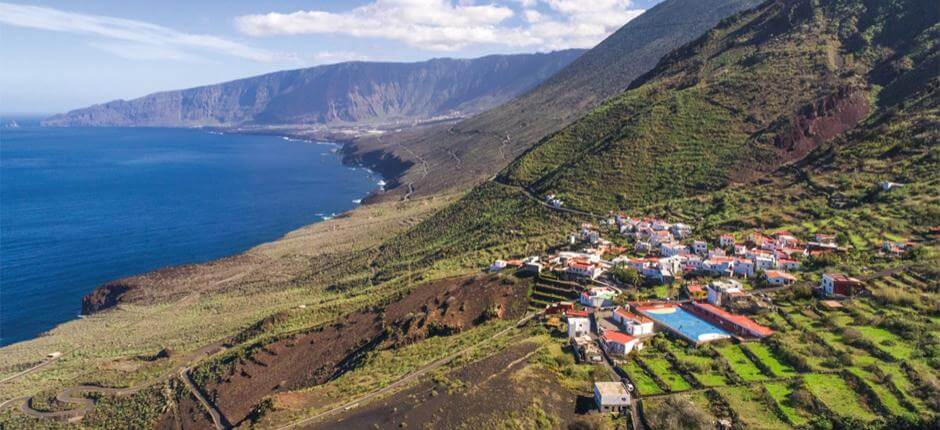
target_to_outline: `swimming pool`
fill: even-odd
[[[697,344],[722,339],[726,339],[731,337],[730,333],[703,320],[683,309],[676,306],[669,306],[665,307],[641,308],[637,310],[658,323],[667,327],[672,331],[688,340]]]

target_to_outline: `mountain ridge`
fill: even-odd
[[[214,84],[178,90],[161,91],[130,100],[120,99],[56,115],[43,121],[44,126],[106,126],[231,127],[249,125],[263,126],[288,124],[345,126],[408,123],[442,117],[459,117],[491,108],[532,87],[581,55],[584,50],[570,49],[547,53],[492,55],[471,59],[438,58],[414,63],[379,62],[350,62],[281,71]]]

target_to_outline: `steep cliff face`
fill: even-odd
[[[445,115],[464,115],[476,113],[500,104],[533,87],[577,58],[583,50],[567,50],[543,54],[497,55],[471,59],[437,59],[416,63],[387,63],[353,62],[280,72],[213,85],[183,90],[162,92],[127,101],[118,100],[73,111],[47,119],[43,124],[49,126],[218,126],[284,124],[367,124],[407,122]]]

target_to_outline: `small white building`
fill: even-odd
[[[631,397],[622,382],[594,382],[594,397],[597,408],[602,412],[607,412],[626,413],[630,405]]]
[[[688,254],[688,249],[686,246],[676,243],[662,243],[660,249],[660,254],[664,257],[669,257],[679,255]]]
[[[595,287],[582,292],[579,298],[580,303],[584,306],[597,308],[604,307],[608,307],[613,305],[613,299],[618,295],[615,291],[609,288],[603,287]]]
[[[719,240],[719,244],[721,248],[729,248],[734,246],[735,244],[735,240],[733,236],[729,234],[724,234],[720,236]]]
[[[707,287],[707,302],[716,306],[721,306],[737,298],[745,295],[741,284],[734,280],[717,280],[709,283]]]
[[[570,315],[567,317],[568,331],[568,337],[573,339],[589,335],[591,326],[590,319],[585,315],[578,314],[576,315]]]
[[[677,223],[671,226],[670,231],[674,237],[681,240],[686,238],[690,236],[692,232],[692,227],[686,224],[682,223]]]
[[[703,241],[698,241],[698,240],[693,242],[692,248],[693,252],[699,255],[706,255],[708,251],[707,243]]]
[[[750,277],[754,276],[754,263],[750,260],[742,258],[738,258],[734,260],[732,269],[735,275],[746,277]]]
[[[654,333],[654,322],[647,317],[629,312],[626,308],[620,307],[613,312],[613,319],[629,334],[633,336],[639,336],[650,335]]]
[[[769,270],[765,272],[765,277],[767,281],[770,285],[778,286],[789,285],[797,281],[796,277],[788,273],[783,271],[773,270]]]
[[[775,259],[773,256],[764,254],[756,254],[753,259],[755,270],[759,271],[762,270],[767,271],[765,270],[773,269],[776,265]]]
[[[489,266],[489,271],[494,272],[499,271],[507,267],[507,262],[503,260],[497,260]]]
[[[610,355],[620,357],[624,357],[634,350],[641,350],[643,347],[642,341],[638,338],[616,330],[605,330],[601,336],[601,343],[605,351]]]

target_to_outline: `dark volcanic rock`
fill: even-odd
[[[472,59],[436,59],[415,63],[351,62],[278,72],[214,85],[156,93],[130,101],[118,100],[57,115],[44,121],[46,126],[157,126],[180,127],[286,124],[321,124],[332,125],[404,123],[441,116],[476,113],[500,104],[533,87],[577,58],[583,50],[566,50],[543,54],[495,55]]]
[[[124,283],[107,283],[97,287],[90,293],[83,297],[82,302],[82,315],[89,315],[115,306],[120,302],[121,296],[132,288]]]

